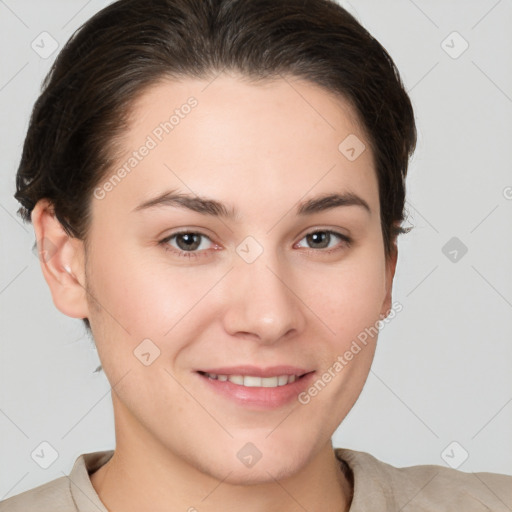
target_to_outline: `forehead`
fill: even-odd
[[[146,89],[132,104],[129,121],[113,173],[122,168],[124,176],[110,196],[121,200],[130,208],[170,188],[178,188],[191,193],[215,195],[221,200],[232,203],[233,193],[249,204],[263,193],[271,200],[285,199],[283,193],[297,201],[309,192],[349,191],[366,196],[367,202],[374,202],[378,195],[372,151],[354,111],[344,99],[314,84],[289,77],[250,83],[245,77],[222,75],[208,80],[189,79],[163,80]],[[355,159],[346,154],[347,144],[361,154]]]
[[[254,81],[243,75],[223,74],[210,79],[183,78],[179,80],[161,79],[140,92],[130,106],[131,116],[129,124],[129,135],[140,136],[153,126],[158,133],[158,127],[170,122],[174,136],[179,135],[178,126],[191,113],[196,130],[200,122],[204,129],[211,129],[209,137],[214,137],[221,127],[226,130],[237,124],[235,135],[231,140],[240,144],[247,133],[253,135],[258,128],[258,137],[244,138],[250,143],[265,142],[265,135],[274,140],[276,128],[282,127],[286,129],[282,136],[288,138],[299,130],[308,132],[319,131],[317,138],[327,134],[339,136],[348,133],[358,134],[361,139],[366,139],[363,127],[355,110],[345,98],[311,82],[293,77],[284,77]],[[193,101],[196,105],[191,109],[186,106]],[[164,136],[170,132],[164,129]]]

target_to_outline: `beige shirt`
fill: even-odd
[[[387,511],[418,512],[478,512],[483,511],[512,512],[512,476],[493,473],[468,473],[437,465],[422,465],[398,468],[380,461],[368,453],[335,447],[335,453],[344,471],[353,472],[354,492],[350,512],[383,512]],[[76,460],[68,477],[61,477],[0,502],[0,512],[108,512],[92,486],[89,475],[106,463],[113,454],[113,450],[81,454]]]

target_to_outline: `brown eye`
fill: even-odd
[[[182,250],[193,250],[197,249],[200,245],[201,240],[200,239],[201,235],[194,233],[181,233],[175,236],[178,247]]]
[[[307,235],[306,238],[307,242],[314,248],[328,248],[331,238],[331,233],[324,231],[319,231]]]
[[[208,243],[203,241],[205,240],[211,242],[208,236],[200,232],[186,231],[182,231],[180,232],[171,234],[167,237],[158,243],[164,247],[164,249],[172,252],[179,256],[192,257],[196,257],[207,253],[208,247]],[[176,245],[171,244],[171,241],[174,241]]]
[[[318,250],[336,248],[336,238],[340,239],[344,241],[345,245],[349,246],[351,242],[351,239],[345,235],[331,230],[317,230],[308,234],[301,240],[306,240],[308,247],[306,248],[315,249],[320,249]],[[334,242],[334,245],[331,243]]]

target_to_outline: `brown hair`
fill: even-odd
[[[17,190],[14,197],[22,204],[18,212],[26,222],[39,199],[49,198],[56,216],[68,235],[87,241],[93,190],[104,178],[115,163],[115,147],[126,128],[131,104],[151,85],[164,78],[210,78],[224,70],[235,71],[255,81],[285,75],[307,80],[341,96],[354,108],[365,131],[375,160],[379,191],[382,229],[386,258],[392,254],[395,237],[410,230],[399,225],[404,220],[405,182],[409,158],[416,146],[416,130],[412,106],[393,61],[387,52],[354,17],[333,0],[118,0],[97,13],[74,33],[61,51],[42,84],[42,91],[34,106],[16,179]],[[90,330],[89,321],[84,319],[85,326]]]

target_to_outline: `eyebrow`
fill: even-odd
[[[202,214],[234,220],[239,217],[239,213],[233,206],[229,207],[223,203],[213,199],[201,196],[178,193],[174,189],[142,203],[132,210],[132,212],[164,207],[175,207],[184,208]],[[339,193],[325,194],[299,203],[296,209],[296,214],[300,216],[305,216],[339,207],[358,206],[371,215],[371,210],[367,202],[359,196],[351,192]]]

